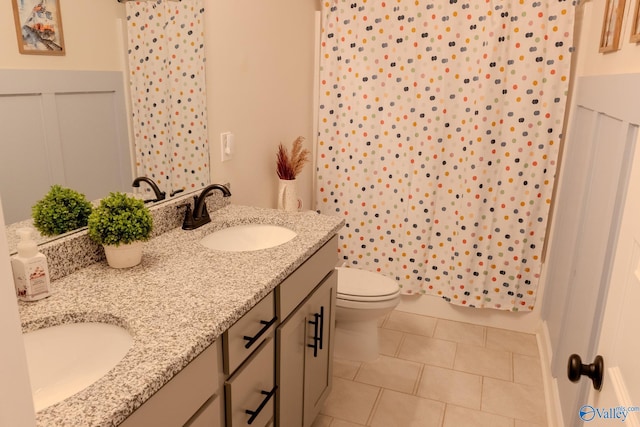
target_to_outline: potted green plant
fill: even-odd
[[[54,236],[86,226],[92,209],[92,205],[84,195],[74,190],[57,185],[53,185],[43,199],[39,200],[32,208],[32,215],[35,228],[44,236]]]
[[[142,256],[142,242],[149,239],[153,226],[153,221],[149,210],[140,199],[118,192],[113,192],[101,200],[99,206],[94,209],[88,219],[89,237],[97,243],[103,245],[109,265],[116,268],[125,268],[134,266],[140,263]]]

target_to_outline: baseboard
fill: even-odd
[[[547,322],[543,320],[541,326],[540,330],[536,335],[541,365],[547,415],[547,419],[549,427],[564,427],[562,412],[556,378],[552,377],[551,364],[553,352]]]
[[[479,309],[454,305],[447,302],[442,298],[430,295],[402,295],[400,303],[395,310],[466,323],[527,333],[536,334],[540,329],[541,318],[538,308],[530,312],[513,312],[491,309]]]

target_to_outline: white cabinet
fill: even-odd
[[[279,387],[277,424],[281,426],[310,426],[318,413],[331,388],[334,321],[336,282],[336,273],[331,273],[314,292],[277,330],[278,350],[277,382]]]
[[[335,304],[337,281],[335,267],[337,260],[337,236],[333,238],[308,259],[272,292],[257,304],[224,333],[221,340],[217,341],[179,373],[121,425],[127,427],[160,425],[164,426],[213,427],[266,427],[270,426],[293,427],[310,427],[331,389]]]
[[[278,346],[276,377],[277,384],[279,388],[276,401],[277,408],[276,417],[279,426],[302,426],[304,406],[304,365],[306,350],[307,332],[307,326],[306,322],[307,312],[303,310],[299,310],[285,321],[277,330],[276,335]]]
[[[331,390],[332,380],[332,367],[335,321],[335,294],[337,287],[337,275],[334,271],[314,293],[301,309],[307,312],[307,335],[309,341],[306,346],[304,377],[304,411],[303,426],[310,426],[318,414],[326,398]]]
[[[259,427],[264,427],[273,421],[275,396],[276,390],[274,380],[275,350],[273,337],[268,337],[255,352],[225,383],[226,427],[237,427],[249,425]]]
[[[283,427],[310,427],[331,390],[332,380],[332,363],[335,320],[335,301],[337,285],[337,276],[334,270],[337,259],[337,238],[334,238],[282,283],[277,290],[277,311],[287,316],[276,331],[277,349],[276,381],[278,388],[276,403],[276,425]]]
[[[275,312],[274,294],[272,292],[258,303],[223,334],[224,371],[226,378],[224,385],[225,391],[226,426],[231,427],[251,426],[256,427],[264,427],[273,421],[275,410],[274,406],[276,389],[274,376],[275,362],[275,349],[274,338],[277,319]]]
[[[190,420],[186,423],[184,427],[222,427],[223,414],[222,405],[223,396],[216,394],[210,398]]]
[[[223,362],[225,374],[230,375],[269,337],[273,335],[277,321],[275,314],[274,294],[272,292],[264,298],[248,312],[228,329],[223,335],[223,343],[224,357]]]
[[[218,427],[222,426],[221,390],[220,369],[222,358],[222,349],[219,340],[206,349],[132,414],[120,425],[124,427],[133,427],[162,426],[173,427],[206,425],[210,427]]]

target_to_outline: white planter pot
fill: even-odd
[[[118,246],[112,245],[103,245],[108,264],[114,268],[128,268],[139,264],[142,258],[143,242],[138,241],[128,244],[123,244]]]
[[[291,180],[287,180],[279,179],[278,197],[278,201],[277,205],[278,209],[289,211],[300,211],[302,207],[302,200],[298,197],[297,186],[297,182],[295,179]]]

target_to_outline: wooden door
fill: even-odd
[[[603,359],[605,368],[602,389],[598,393],[592,387],[588,402],[579,409],[579,416],[586,425],[596,425],[623,422],[625,426],[640,426],[640,372],[637,368],[637,364],[640,359],[640,341],[638,337],[640,330],[640,311],[637,306],[640,299],[640,145],[636,145],[634,159],[612,272],[607,300],[597,352]],[[632,137],[637,138],[639,133],[634,129]],[[593,361],[587,360],[587,364]]]
[[[556,310],[555,315],[561,317],[557,331],[550,331],[554,350],[552,368],[557,384],[565,426],[577,426],[583,423],[579,410],[587,401],[590,381],[570,382],[567,373],[568,358],[576,353],[586,362],[593,361],[597,352],[600,329],[607,298],[630,169],[640,117],[640,103],[629,89],[640,84],[639,75],[581,77],[578,83],[568,146],[563,168],[570,170],[570,177],[577,179],[572,188],[560,188],[555,241],[559,243],[549,254],[549,273],[547,282],[550,292],[545,298],[561,297],[565,302],[563,311]],[[578,201],[574,207],[562,202],[564,197]],[[564,247],[564,252],[558,252],[558,247]],[[563,178],[568,175],[565,169]]]

